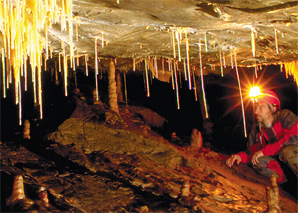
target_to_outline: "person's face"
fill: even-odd
[[[256,118],[258,122],[264,122],[269,121],[272,117],[272,111],[271,111],[268,103],[260,103],[256,104],[255,108],[255,112]]]

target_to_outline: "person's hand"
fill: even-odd
[[[238,164],[240,163],[242,159],[241,158],[239,155],[235,154],[233,155],[229,158],[228,158],[226,162],[227,166],[231,168],[235,162]]]
[[[252,157],[251,162],[254,164],[252,165],[256,165],[258,162],[259,164],[259,162],[258,158],[264,156],[263,152],[261,151],[263,150],[258,150],[260,151],[255,152]]]

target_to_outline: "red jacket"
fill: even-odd
[[[271,127],[268,128],[263,126],[261,127],[261,131],[256,132],[255,128],[250,133],[247,146],[248,146],[248,150],[245,152],[241,152],[237,154],[241,157],[241,162],[245,163],[249,161],[252,154],[261,149],[265,157],[266,156],[274,155],[278,154],[281,148],[286,145],[294,144],[298,144],[298,117],[292,112],[288,110],[284,109],[284,110],[279,111],[274,115],[274,119]]]

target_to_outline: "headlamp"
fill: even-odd
[[[258,86],[253,86],[255,87],[251,87],[249,91],[249,97],[251,98],[252,102],[258,102],[259,97],[261,96],[260,87]]]

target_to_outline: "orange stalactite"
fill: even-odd
[[[187,65],[188,82],[189,84],[189,89],[190,91],[192,87],[191,83],[190,72],[189,57],[189,43],[187,35],[187,32],[185,32],[185,35],[186,49]]]
[[[290,74],[293,77],[298,87],[298,62],[296,61],[291,61],[293,62],[288,62],[284,63],[286,77],[288,78]]]

